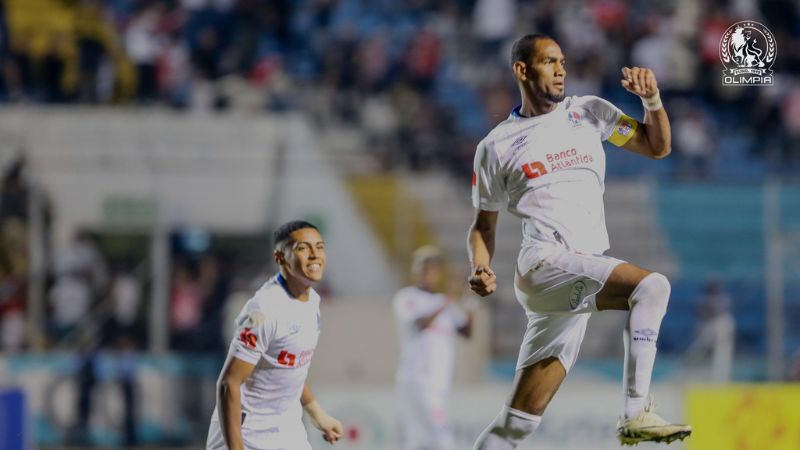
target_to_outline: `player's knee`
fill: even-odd
[[[630,303],[631,307],[637,304],[645,304],[650,308],[665,313],[667,308],[671,291],[671,286],[669,281],[664,275],[654,272],[643,278],[637,286],[630,298]]]

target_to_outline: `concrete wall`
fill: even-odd
[[[156,206],[158,219],[170,227],[189,225],[205,228],[213,232],[255,232],[292,218],[316,220],[323,228],[329,245],[329,278],[334,292],[344,295],[369,295],[396,290],[399,278],[390,268],[382,249],[350,198],[316,134],[301,116],[191,116],[160,109],[122,110],[98,108],[16,108],[0,109],[0,161],[22,148],[29,157],[29,173],[51,198],[55,212],[54,230],[56,244],[63,244],[77,227],[149,229],[154,219],[146,214],[121,219],[109,215],[107,205],[119,198]]]

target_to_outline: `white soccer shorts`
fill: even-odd
[[[546,358],[557,357],[568,373],[576,361],[585,332],[590,313],[597,311],[595,302],[597,293],[602,289],[615,267],[626,261],[603,255],[588,255],[553,246],[523,247],[518,259],[517,270],[514,283],[517,300],[525,309],[528,319],[527,329],[521,346],[517,364],[517,370],[531,365]]]
[[[306,430],[301,420],[295,417],[288,421],[286,417],[265,416],[261,417],[245,416],[242,425],[242,436],[246,450],[313,450],[308,441]],[[206,446],[206,450],[227,450],[219,421],[215,412],[211,420]]]

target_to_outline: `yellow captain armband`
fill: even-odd
[[[609,136],[608,141],[617,146],[621,147],[631,139],[635,134],[639,125],[638,121],[629,116],[623,114],[614,127],[613,133]]]

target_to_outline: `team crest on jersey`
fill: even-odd
[[[570,123],[573,127],[577,127],[581,125],[582,120],[582,116],[579,112],[575,111],[570,111],[566,114],[568,114],[568,119]]]

